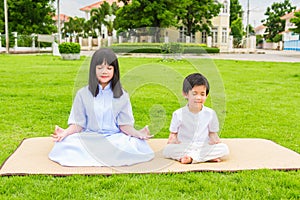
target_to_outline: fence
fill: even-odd
[[[52,51],[52,43],[46,42],[40,42],[38,39],[38,35],[34,34],[30,35],[19,35],[15,32],[12,32],[9,36],[9,51],[12,53],[25,52],[23,53],[29,52]],[[6,51],[6,38],[4,34],[0,34],[0,52],[2,52]]]
[[[300,40],[292,40],[290,41],[285,41],[284,44],[284,50],[289,50],[300,51]]]

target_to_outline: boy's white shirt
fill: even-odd
[[[178,140],[182,143],[205,143],[209,141],[209,135],[208,137],[209,132],[219,132],[219,124],[217,116],[214,110],[203,105],[202,110],[195,114],[189,111],[188,105],[187,105],[173,112],[173,114],[169,130],[171,132],[178,133]]]

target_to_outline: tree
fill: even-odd
[[[53,0],[41,0],[37,1],[29,0],[8,0],[7,2],[8,6],[9,32],[15,31],[20,34],[24,34],[28,35],[33,33],[42,34],[48,34],[56,32],[57,29],[52,18],[55,14],[55,10],[52,3],[55,1]],[[0,31],[3,32],[3,26],[0,22]],[[4,19],[3,11],[0,11],[1,18]],[[0,1],[0,7],[3,8],[3,1]]]
[[[97,8],[93,8],[90,12],[90,17],[91,15],[90,22],[91,24],[93,29],[98,29],[100,34],[102,31],[102,26],[105,16],[104,9],[101,9],[101,7]]]
[[[248,24],[245,29],[246,31],[248,28],[249,33],[248,31],[249,35],[254,35],[255,33],[255,31],[252,25],[250,24]]]
[[[74,18],[70,17],[68,22],[66,22],[64,23],[64,27],[62,29],[62,33],[64,37],[69,36],[79,35],[83,35],[84,34],[84,30],[83,28],[85,23],[85,19],[84,18],[80,18],[76,17]]]
[[[230,0],[230,28],[232,23],[232,22],[239,18],[242,18],[244,11],[243,13],[242,7],[239,2],[239,0]]]
[[[299,12],[295,12],[294,14],[294,18],[291,19],[290,22],[294,23],[296,27],[297,28],[291,28],[290,30],[294,32],[295,33],[296,33],[300,34],[300,10]]]
[[[231,29],[231,35],[233,35],[234,41],[234,45],[235,47],[239,47],[241,44],[242,39],[244,34],[242,20],[239,16],[237,19],[232,22]]]
[[[4,14],[4,6],[3,1],[1,1],[0,6],[1,10],[0,8],[0,18],[3,20],[0,20],[0,34],[6,31],[4,31],[5,29]]]
[[[172,26],[176,26],[178,19],[176,18],[176,14],[178,10],[182,3],[183,2],[180,0],[132,0],[130,4],[128,0],[121,0],[125,5],[116,12],[115,27],[117,29],[120,31],[126,31],[144,27],[149,27],[166,28]],[[159,37],[159,29],[154,32],[157,41]]]
[[[293,11],[297,8],[296,7],[291,5],[292,4],[288,1],[290,0],[286,0],[283,2],[278,2],[280,3],[275,2],[270,6],[272,7],[268,7],[265,13],[266,16],[268,16],[267,19],[261,21],[265,24],[262,24],[267,27],[266,30],[266,31],[267,36],[265,37],[271,41],[273,41],[273,39],[276,35],[285,30],[285,21],[280,19],[280,17]]]
[[[113,20],[108,18],[114,17],[113,16],[117,13],[116,12],[119,8],[116,3],[117,2],[113,2],[111,6],[106,0],[100,7],[96,9],[92,9],[90,13],[91,15],[91,20],[93,25],[93,29],[97,28],[101,34],[101,25],[103,24],[107,27],[108,35],[111,36],[112,36],[113,28],[114,28],[113,24]]]
[[[211,19],[219,14],[221,6],[221,4],[217,3],[216,4],[214,0],[188,0],[181,3],[182,5],[180,12],[178,14],[178,20],[179,18],[181,24],[186,27],[187,31],[186,30],[186,35],[191,36],[189,35],[194,34],[198,31],[203,31],[210,32],[210,27],[212,26]]]

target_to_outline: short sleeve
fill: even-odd
[[[169,129],[170,133],[171,132],[177,133],[179,129],[180,123],[181,123],[180,121],[181,117],[180,115],[181,113],[177,111],[173,112],[173,113]]]
[[[219,132],[219,122],[215,111],[213,109],[212,111],[212,115],[211,119],[209,123],[209,132],[217,132],[215,133]]]
[[[118,112],[117,117],[117,124],[120,125],[134,125],[134,120],[131,103],[128,94],[124,92],[122,96],[120,97],[119,101],[121,101],[117,104],[112,105],[115,106],[120,107],[116,109],[119,111]]]
[[[80,92],[77,92],[77,93],[74,99],[72,107],[68,121],[68,125],[73,124],[79,125],[80,126],[84,129],[86,129],[87,124],[87,120],[86,111],[83,100],[83,98]]]

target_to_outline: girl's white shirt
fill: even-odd
[[[76,124],[82,127],[84,132],[96,132],[106,134],[112,134],[121,132],[119,128],[120,125],[134,125],[134,119],[129,96],[123,89],[123,95],[119,98],[114,98],[110,83],[103,89],[99,84],[99,93],[95,98],[89,90],[87,86],[80,89],[75,96],[71,111],[68,122],[68,124]]]

